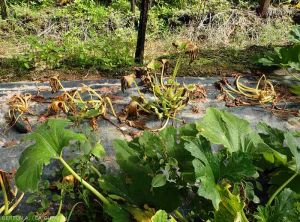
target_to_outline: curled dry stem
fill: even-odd
[[[67,91],[63,86],[57,76],[53,76],[49,82],[53,92],[57,92],[60,88],[65,92],[60,96],[51,102],[50,109],[57,113],[61,109],[64,113],[70,113],[70,112],[74,115],[78,114],[83,115],[83,118],[90,118],[84,115],[90,110],[96,110],[94,117],[103,116],[106,114],[107,104],[110,108],[112,113],[115,117],[117,116],[114,109],[111,101],[109,97],[104,97],[102,96],[89,86],[84,84],[81,85],[81,88],[71,91]],[[86,92],[91,98],[88,100],[83,99],[82,94]]]
[[[7,103],[9,106],[8,116],[9,124],[9,128],[14,126],[23,115],[25,113],[29,113],[29,102],[32,97],[32,95],[28,93],[24,94],[16,94],[11,97],[7,102]]]
[[[227,81],[224,81],[225,83],[226,88],[222,86],[223,91],[229,96],[233,99],[237,98],[233,95],[235,94],[243,96],[246,100],[250,100],[258,102],[260,104],[264,104],[272,102],[274,102],[276,98],[276,92],[272,83],[268,80],[267,79],[265,75],[262,75],[258,81],[256,85],[256,87],[250,87],[245,85],[240,82],[240,75],[236,80],[236,89],[231,86]]]

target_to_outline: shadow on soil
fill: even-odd
[[[214,75],[223,76],[230,76],[234,74],[253,74],[260,73],[259,71],[267,72],[271,69],[265,69],[255,63],[255,59],[262,56],[273,52],[273,47],[269,46],[252,46],[242,50],[239,50],[230,48],[206,49],[200,49],[197,58],[190,65],[190,60],[188,56],[184,57],[178,76],[216,76]],[[100,70],[92,67],[90,68],[79,68],[75,66],[70,66],[63,64],[62,68],[56,69],[34,69],[30,70],[22,69],[16,58],[0,58],[0,82],[27,80],[38,80],[51,75],[59,74],[64,79],[72,80],[73,79],[82,79],[89,78],[87,79],[104,78],[117,78],[123,75],[133,72],[133,66],[109,70]],[[177,55],[171,54],[159,56],[158,59],[167,58],[171,60],[171,67],[174,67]]]

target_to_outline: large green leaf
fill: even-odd
[[[168,216],[169,217],[167,213],[168,212],[162,211],[164,210],[160,210],[158,211],[157,211],[155,215],[151,218],[151,222],[176,222],[176,221],[172,216],[169,220]]]
[[[292,42],[296,43],[300,43],[300,26],[296,25],[298,26],[294,26],[291,30],[289,34],[289,38]]]
[[[59,215],[53,216],[51,216],[47,222],[66,222],[66,219],[64,215],[60,214]]]
[[[273,163],[277,162],[285,165],[287,162],[288,158],[290,158],[290,154],[289,149],[287,149],[284,145],[285,135],[284,137],[285,132],[279,129],[271,127],[265,123],[259,122],[261,123],[257,124],[257,128],[261,131],[259,135],[260,135],[263,140],[268,146],[272,148],[273,154],[268,153],[264,153],[264,154],[267,160],[269,158],[270,162]]]
[[[294,137],[291,133],[287,132],[289,133],[285,133],[285,142],[289,148],[291,152],[292,153],[295,160],[296,166],[296,170],[299,174],[300,172],[300,151],[299,138]]]
[[[300,85],[291,85],[290,87],[290,91],[296,95],[300,95]]]
[[[263,143],[263,142],[257,133],[252,130],[249,123],[245,120],[237,117],[227,112],[221,111],[217,109],[213,108],[208,108],[202,122],[198,123],[197,128],[204,137],[214,144],[220,144],[224,146],[230,153],[239,151],[248,152],[255,152],[259,149],[259,145]]]
[[[286,156],[276,151],[263,142],[262,138],[250,127],[249,122],[236,116],[224,111],[219,110],[214,108],[208,108],[206,114],[202,121],[197,124],[197,128],[202,136],[203,136],[213,144],[218,144],[222,145],[227,149],[229,153],[240,151],[249,153],[254,154],[263,154],[268,157],[268,160],[273,161],[277,159],[282,162],[286,162]]]
[[[104,206],[104,212],[110,216],[111,216],[112,220],[112,222],[128,222],[130,221],[130,217],[128,213],[122,207],[117,204],[113,203],[105,205]]]
[[[196,180],[199,180],[201,183],[198,190],[198,195],[203,197],[212,201],[214,208],[218,208],[219,203],[221,199],[216,182],[220,175],[220,158],[221,158],[219,154],[213,155],[210,149],[209,143],[203,139],[199,138],[185,144],[185,148],[196,158],[193,160],[193,164],[195,171]]]
[[[152,222],[167,222],[168,220],[168,215],[165,211],[161,210],[159,210],[151,219]]]
[[[193,165],[194,167],[196,180],[199,181],[198,190],[198,195],[210,200],[211,200],[215,209],[219,209],[219,204],[221,200],[219,181],[226,178],[232,182],[241,182],[241,180],[248,178],[252,178],[256,174],[256,170],[250,158],[249,154],[238,152],[228,155],[223,150],[218,152],[213,152],[208,141],[198,136],[198,138],[192,140],[186,143],[185,147],[195,158],[193,161]]]
[[[87,138],[82,134],[76,133],[69,129],[65,128],[70,125],[70,121],[66,120],[58,119],[51,119],[41,125],[32,133],[25,138],[27,140],[34,141],[34,144],[30,145],[22,154],[19,160],[20,167],[18,169],[15,177],[18,188],[24,192],[35,192],[38,188],[38,183],[40,179],[44,166],[49,164],[51,159],[59,158],[62,152],[63,148],[69,145],[70,141],[75,141],[75,140],[83,142]]]
[[[284,131],[280,130],[281,129],[274,128],[266,124],[266,123],[261,122],[257,124],[257,128],[261,131],[260,134],[261,138],[265,141],[264,142],[273,148],[281,148],[283,147],[284,137]]]
[[[214,222],[248,222],[248,220],[244,212],[245,203],[240,199],[239,195],[235,195],[233,194],[229,191],[230,185],[226,184],[223,184],[223,185],[219,187],[223,187],[220,189],[221,199],[219,210],[215,211],[214,218]]]
[[[114,141],[114,145],[117,162],[120,168],[119,178],[125,178],[125,180],[117,179],[110,176],[105,176],[100,182],[103,189],[108,193],[114,193],[139,206],[146,204],[153,206],[157,209],[162,209],[169,212],[179,207],[181,201],[180,196],[181,188],[183,187],[180,183],[182,182],[181,175],[189,175],[185,178],[191,177],[193,182],[193,167],[191,163],[193,158],[188,151],[184,149],[184,143],[183,136],[194,136],[198,133],[195,124],[188,124],[179,128],[169,127],[158,133],[159,134],[146,131],[139,137],[129,142],[121,140]]]
[[[276,47],[273,54],[268,56],[264,58],[259,59],[258,62],[266,66],[277,66],[285,68],[291,68],[294,70],[299,71],[300,69],[300,46],[299,42],[295,44],[290,46],[282,47]]]
[[[240,152],[236,152],[231,154],[231,156],[222,159],[220,173],[221,171],[221,178],[225,178],[234,183],[236,182],[240,182],[244,179],[258,176],[256,169],[252,162],[251,155],[246,153]]]
[[[258,212],[254,215],[255,219],[259,222],[299,222],[300,220],[300,196],[291,190],[287,188],[281,192],[275,199],[274,204],[270,206],[259,206],[258,208]]]

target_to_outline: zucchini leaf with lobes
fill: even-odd
[[[26,137],[25,136],[25,140],[34,141],[34,143],[25,149],[21,156],[19,160],[20,167],[17,171],[15,178],[17,187],[24,192],[33,192],[38,189],[38,185],[44,166],[49,164],[51,159],[58,159],[61,155],[63,148],[69,145],[71,141],[77,141],[84,142],[86,139],[85,135],[77,133],[70,129],[66,129],[71,123],[70,121],[61,119],[51,119],[41,125],[33,132]]]
[[[198,195],[207,199],[211,200],[213,205],[216,210],[219,210],[219,205],[223,198],[223,193],[222,189],[220,185],[220,181],[224,179],[228,180],[233,183],[238,183],[242,181],[242,180],[254,178],[257,174],[256,169],[252,162],[250,154],[241,152],[237,152],[230,154],[228,154],[223,150],[217,152],[213,152],[209,142],[204,138],[198,135],[198,137],[189,141],[185,145],[185,149],[189,151],[194,158],[193,163],[195,174],[196,182],[196,186],[198,186]]]
[[[265,143],[258,133],[254,131],[251,127],[249,122],[234,115],[228,112],[223,111],[213,108],[208,108],[206,114],[201,122],[197,123],[197,128],[202,136],[203,136],[209,141],[213,144],[222,145],[230,153],[240,151],[249,153],[253,154],[263,154],[266,159],[271,162],[274,162],[275,159],[285,164],[287,160],[287,156],[273,149]]]
[[[248,222],[248,220],[244,212],[245,203],[243,202],[238,194],[234,194],[229,191],[230,185],[225,183],[224,183],[219,187],[223,187],[220,189],[221,195],[221,200],[219,210],[215,211],[214,216],[214,222]]]
[[[105,192],[117,194],[130,202],[140,206],[146,204],[152,205],[155,209],[162,209],[170,212],[176,209],[180,206],[181,202],[180,196],[184,190],[185,185],[182,179],[182,175],[186,172],[193,177],[193,167],[191,163],[193,158],[188,151],[183,148],[185,141],[180,138],[183,136],[189,136],[193,137],[198,133],[194,124],[188,124],[180,128],[168,127],[157,134],[145,131],[142,135],[129,142],[122,140],[118,140],[114,141],[114,147],[116,155],[116,160],[120,168],[119,175],[115,177],[111,176],[104,176],[100,182],[102,188]]]

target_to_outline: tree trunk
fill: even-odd
[[[135,15],[136,0],[130,0],[131,7],[132,17],[132,21],[136,31],[137,29],[138,31],[138,21]]]
[[[1,12],[1,16],[3,20],[7,19],[8,16],[7,11],[7,7],[6,0],[0,0]]]
[[[146,36],[146,31],[148,15],[149,5],[149,0],[142,0],[141,5],[140,15],[139,26],[137,42],[136,50],[135,55],[135,62],[141,64],[143,64],[144,56],[145,38]]]
[[[134,15],[135,13],[136,0],[130,0],[131,7],[131,11]]]
[[[258,13],[261,17],[266,18],[268,15],[268,9],[270,5],[271,1],[272,0],[260,0],[260,4],[259,8]]]

